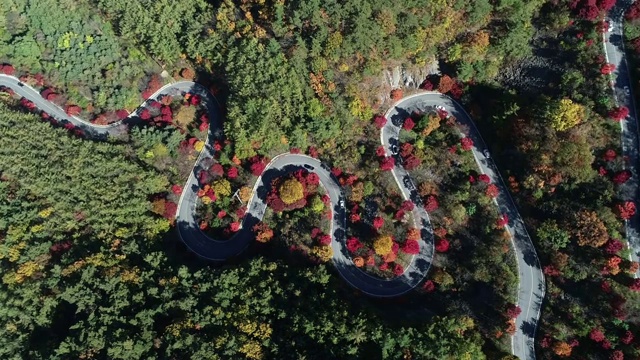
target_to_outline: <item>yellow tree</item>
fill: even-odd
[[[298,180],[294,178],[290,178],[282,182],[278,189],[280,197],[283,202],[288,205],[292,204],[300,200],[304,197],[304,188],[302,184]]]
[[[252,192],[252,189],[246,186],[244,186],[240,188],[239,192],[239,196],[241,200],[241,201],[246,202],[249,200]]]
[[[228,180],[224,179],[219,179],[214,182],[212,187],[214,191],[217,196],[227,196],[231,195],[231,186]]]
[[[585,116],[584,106],[574,103],[571,99],[565,98],[553,103],[546,112],[546,118],[550,121],[552,128],[558,131],[565,131],[577,125],[582,122]]]
[[[375,253],[381,256],[385,256],[389,254],[392,250],[393,242],[391,236],[387,235],[380,235],[374,240],[374,244],[373,245]]]

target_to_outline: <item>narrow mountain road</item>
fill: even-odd
[[[149,99],[156,99],[164,95],[174,95],[187,92],[200,95],[210,117],[210,130],[204,147],[196,161],[181,195],[176,215],[179,236],[189,249],[203,258],[215,261],[222,261],[239,254],[246,249],[254,238],[251,228],[262,219],[266,209],[266,192],[272,178],[287,172],[305,168],[317,174],[329,197],[332,209],[331,233],[332,237],[333,262],[342,278],[352,286],[371,296],[390,297],[401,295],[415,288],[425,277],[430,267],[434,250],[434,239],[429,217],[406,170],[399,164],[394,167],[392,173],[405,199],[412,199],[416,205],[412,213],[416,225],[421,231],[420,252],[412,257],[411,262],[402,275],[388,280],[382,279],[369,275],[354,265],[346,248],[346,213],[342,190],[329,168],[318,160],[305,155],[284,153],[273,158],[256,182],[241,229],[232,239],[221,241],[209,238],[198,227],[195,211],[199,186],[196,175],[203,167],[204,160],[213,158],[214,152],[211,143],[222,134],[221,120],[217,102],[203,86],[190,82],[178,82],[165,86],[154,93]],[[388,156],[393,156],[392,148],[398,145],[398,133],[403,120],[414,110],[442,106],[461,123],[467,125],[471,131],[468,135],[474,142],[473,154],[481,172],[487,174],[500,190],[496,205],[501,213],[507,214],[510,220],[507,229],[511,235],[517,259],[519,279],[518,304],[523,311],[516,321],[517,331],[512,340],[512,353],[522,359],[535,359],[534,338],[545,288],[544,279],[536,253],[523,222],[509,193],[491,159],[485,159],[483,153],[487,148],[475,126],[462,107],[446,96],[435,93],[421,93],[401,99],[385,113],[388,120],[381,132],[381,142],[385,148]],[[123,130],[121,123],[102,126],[93,124],[77,117],[67,115],[62,109],[42,98],[36,89],[20,83],[17,78],[0,74],[0,87],[7,87],[34,103],[37,107],[60,121],[67,121],[82,129],[88,136],[100,139]],[[124,122],[136,117],[146,104],[146,102],[128,116]]]
[[[515,204],[496,167],[492,160],[482,155],[487,151],[487,147],[475,125],[467,113],[459,104],[448,97],[439,93],[431,92],[424,92],[403,98],[390,109],[386,115],[389,121],[383,129],[381,136],[385,144],[397,145],[399,132],[404,120],[410,114],[415,111],[421,111],[438,106],[443,106],[448,113],[456,118],[459,123],[468,127],[469,133],[465,135],[471,138],[474,144],[472,151],[481,173],[488,175],[501,192],[498,198],[494,201],[500,213],[507,214],[509,222],[506,228],[510,235],[514,247],[518,268],[519,282],[517,298],[517,304],[523,312],[516,319],[516,332],[512,339],[512,353],[522,359],[535,359],[534,340],[540,313],[541,304],[545,294],[545,279],[533,244]],[[395,167],[394,172],[395,178],[407,178],[411,181],[406,171],[400,167]],[[402,187],[405,197],[416,195],[406,191],[406,187]],[[387,155],[393,155],[388,151]],[[415,189],[413,183],[411,187]]]
[[[242,223],[242,229],[230,239],[222,241],[209,238],[200,230],[195,216],[199,186],[196,175],[202,170],[204,161],[214,157],[213,141],[222,135],[222,125],[218,105],[215,99],[204,87],[196,83],[183,81],[164,86],[148,98],[154,100],[166,95],[176,95],[187,92],[200,95],[203,106],[208,110],[210,121],[210,128],[205,145],[197,159],[182,192],[176,213],[177,226],[179,235],[188,248],[201,257],[213,261],[223,261],[239,254],[254,240],[254,235],[250,229],[262,219],[267,206],[265,201],[267,186],[274,175],[305,168],[316,173],[330,198],[332,213],[331,232],[332,236],[333,262],[341,276],[352,286],[369,295],[379,297],[391,297],[401,295],[415,288],[424,278],[429,270],[433,253],[433,239],[432,232],[426,211],[418,205],[413,212],[416,225],[421,231],[420,252],[411,258],[410,264],[402,275],[388,280],[375,277],[368,274],[355,266],[346,248],[346,212],[343,204],[344,198],[341,187],[331,173],[329,168],[316,159],[304,155],[287,153],[276,156],[267,166],[262,175],[257,179],[251,198],[247,204],[248,210]],[[123,124],[137,117],[146,105],[147,101],[130,114],[128,118],[120,122],[108,125],[96,125],[77,117],[66,114],[62,109],[43,98],[36,89],[22,83],[15,77],[0,74],[0,87],[11,88],[19,95],[33,102],[35,106],[62,122],[69,122],[81,129],[90,137],[103,140],[109,135],[115,135],[125,130]]]
[[[633,201],[638,204],[638,195],[639,180],[637,167],[640,159],[639,148],[637,112],[635,104],[631,78],[625,53],[623,33],[623,17],[626,10],[634,1],[619,0],[614,8],[610,11],[606,20],[611,24],[611,31],[603,32],[603,46],[607,62],[615,65],[615,69],[610,76],[614,99],[617,106],[626,106],[629,110],[629,115],[620,122],[621,132],[621,142],[622,152],[625,159],[625,168],[631,172],[631,178],[625,183],[620,186],[619,197],[625,201]],[[625,231],[630,250],[630,260],[638,262],[640,258],[640,213],[637,213],[625,222]],[[640,269],[634,275],[637,279],[640,275]]]

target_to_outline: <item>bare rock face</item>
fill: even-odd
[[[409,89],[417,89],[428,76],[434,74],[440,74],[438,62],[434,57],[425,66],[419,66],[407,64],[403,64],[390,68],[384,70],[383,75],[390,89],[404,88]]]

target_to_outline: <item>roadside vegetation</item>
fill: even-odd
[[[531,233],[546,275],[547,289],[536,345],[540,359],[586,354],[611,359],[635,358],[639,283],[629,276],[638,265],[627,260],[623,220],[635,213],[635,204],[620,201],[618,192],[628,179],[619,145],[619,122],[625,110],[614,106],[608,84],[611,70],[601,50],[602,15],[612,1],[529,2],[448,1],[238,2],[115,0],[11,0],[0,3],[0,72],[16,75],[68,112],[104,125],[124,118],[165,83],[186,78],[206,85],[222,105],[224,136],[212,144],[216,154],[197,175],[199,186],[197,215],[200,229],[216,239],[229,239],[239,230],[254,183],[272,157],[286,151],[305,153],[327,164],[344,189],[348,224],[346,245],[355,265],[373,276],[388,278],[401,274],[416,251],[417,227],[410,215],[415,203],[403,199],[390,173],[394,161],[380,150],[379,130],[386,120],[378,114],[419,86],[460,99],[478,125]],[[272,180],[264,220],[252,228],[257,240],[246,256],[219,267],[201,262],[178,241],[172,224],[183,185],[203,147],[210,121],[197,96],[185,94],[149,101],[137,122],[107,142],[82,140],[82,131],[56,121],[10,93],[0,92],[0,263],[3,273],[0,288],[0,356],[7,359],[65,357],[127,359],[146,357],[195,358],[340,358],[509,359],[513,319],[522,311],[513,304],[518,281],[511,243],[503,228],[506,218],[495,209],[496,188],[477,169],[464,127],[437,110],[411,114],[404,122],[397,150],[429,214],[436,234],[434,264],[420,289],[397,300],[383,301],[367,298],[345,284],[330,265],[330,215],[327,198],[313,173],[302,170]],[[563,72],[524,85],[520,81],[538,61],[554,62]],[[404,71],[395,87],[386,79],[397,65]],[[630,15],[629,42],[638,36]]]

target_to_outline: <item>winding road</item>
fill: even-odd
[[[352,286],[369,295],[379,297],[392,297],[407,293],[423,281],[430,267],[434,251],[434,239],[429,217],[406,170],[397,161],[392,173],[405,199],[412,199],[416,205],[412,213],[416,225],[421,231],[420,252],[413,256],[403,275],[390,279],[381,279],[370,275],[355,266],[346,248],[346,211],[343,205],[344,196],[338,183],[328,167],[316,159],[305,155],[287,153],[275,156],[255,183],[241,230],[231,239],[222,241],[209,238],[199,229],[195,213],[199,186],[196,175],[214,155],[213,141],[222,137],[221,117],[216,99],[202,86],[196,83],[183,81],[165,85],[148,99],[157,99],[165,95],[174,95],[188,92],[200,95],[209,114],[210,128],[204,148],[200,153],[185,185],[179,201],[176,217],[179,236],[189,249],[201,257],[213,261],[223,261],[239,254],[248,247],[254,238],[251,228],[262,219],[266,209],[267,185],[273,177],[302,168],[309,169],[317,174],[329,197],[332,209],[331,232],[332,236],[333,262],[342,278]],[[402,99],[391,107],[386,114],[387,122],[381,132],[381,142],[385,148],[388,156],[395,156],[391,149],[398,144],[398,134],[404,120],[413,110],[424,110],[441,105],[462,124],[471,129],[467,135],[474,141],[473,155],[481,172],[487,174],[501,191],[495,203],[501,213],[507,214],[510,220],[506,228],[510,234],[517,260],[519,279],[517,303],[523,311],[516,320],[517,330],[512,339],[512,353],[522,359],[535,359],[534,338],[545,288],[543,274],[533,245],[517,209],[492,160],[485,158],[483,154],[487,148],[473,122],[463,108],[448,97],[438,93],[422,92]],[[83,130],[88,137],[100,139],[126,131],[125,123],[136,118],[148,103],[148,100],[121,122],[109,125],[96,125],[74,116],[67,115],[62,109],[42,98],[39,92],[12,76],[0,74],[0,87],[11,88],[19,95],[33,102],[35,106],[62,122],[69,122]]]
[[[624,47],[623,28],[623,18],[624,14],[633,1],[618,0],[615,6],[610,11],[606,19],[611,25],[611,31],[602,33],[604,52],[608,63],[615,64],[615,69],[611,75],[611,87],[613,91],[613,96],[616,106],[626,106],[629,110],[629,115],[620,122],[621,132],[621,144],[623,156],[627,159],[625,167],[632,175],[628,181],[620,186],[619,192],[620,200],[638,202],[639,177],[637,167],[640,159],[639,148],[637,113],[633,96],[632,84]],[[625,231],[630,250],[629,260],[640,262],[640,213],[637,213],[625,222]],[[640,276],[640,269],[634,275],[635,279]]]

